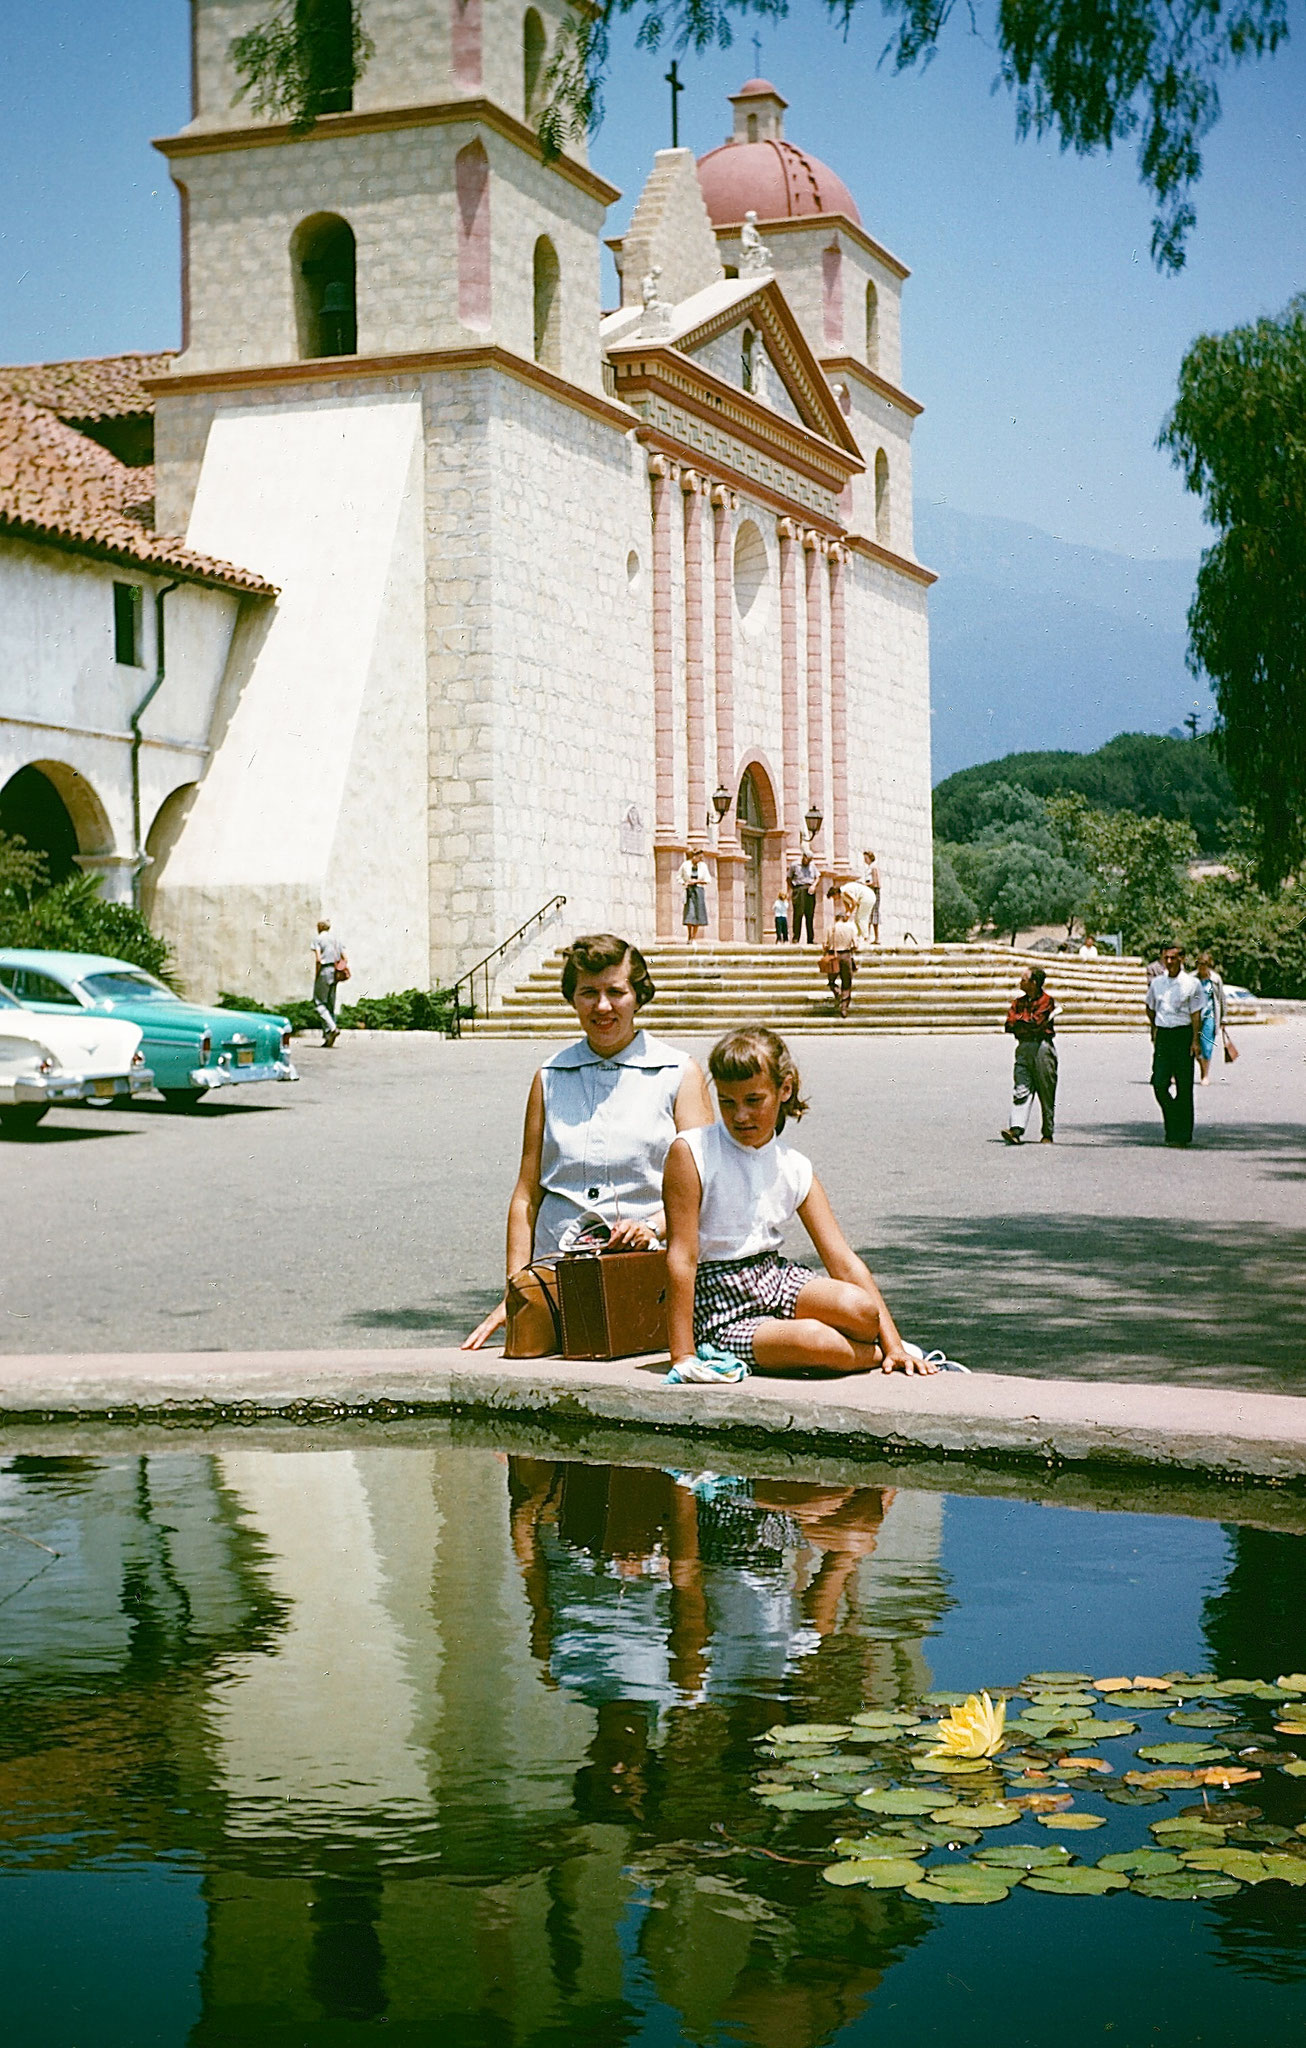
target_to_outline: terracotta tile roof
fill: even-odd
[[[149,569],[171,571],[187,580],[273,596],[277,588],[252,572],[189,549],[183,541],[153,532],[153,469],[131,468],[41,405],[0,391],[0,531]]]
[[[20,365],[0,365],[0,391],[46,408],[62,420],[91,422],[151,413],[154,401],[141,380],[166,375],[175,357],[175,351],[129,353],[113,357]]]

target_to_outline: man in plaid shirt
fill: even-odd
[[[1045,969],[1031,966],[1021,978],[1021,995],[1009,1008],[1004,1029],[1016,1037],[1011,1123],[1000,1132],[1005,1142],[1013,1145],[1022,1143],[1036,1096],[1041,1110],[1041,1143],[1054,1143],[1054,1118],[1058,1065],[1054,1041],[1055,1002],[1044,990]]]

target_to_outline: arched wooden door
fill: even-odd
[[[761,794],[751,769],[745,771],[740,783],[736,803],[736,814],[741,847],[745,857],[744,890],[745,937],[749,943],[761,943],[766,927],[763,875],[766,828],[766,818]]]

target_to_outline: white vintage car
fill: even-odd
[[[139,1025],[78,1011],[65,1016],[38,1015],[21,1004],[0,985],[0,1135],[14,1135],[34,1127],[54,1105],[128,1098],[154,1082],[140,1050],[142,1033]]]

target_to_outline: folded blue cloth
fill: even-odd
[[[696,1351],[696,1363],[685,1362],[684,1367],[673,1365],[665,1377],[668,1384],[736,1382],[750,1376],[751,1366],[737,1355],[705,1342],[698,1345]]]

